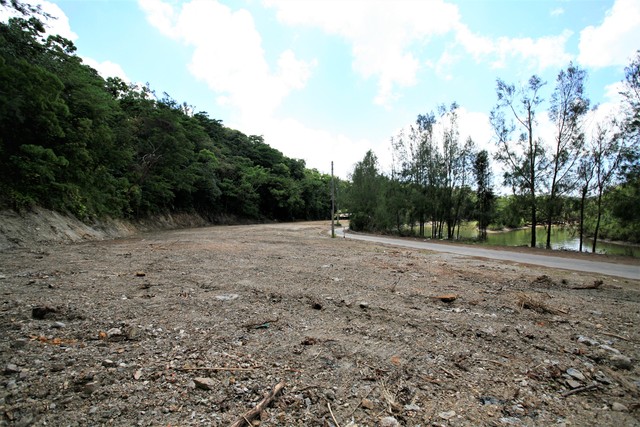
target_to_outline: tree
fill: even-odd
[[[551,229],[553,220],[559,210],[559,206],[561,202],[560,195],[571,189],[575,181],[573,170],[579,158],[579,154],[584,144],[584,136],[582,128],[583,118],[588,111],[589,101],[584,94],[584,83],[586,76],[586,72],[577,66],[570,64],[566,70],[561,70],[556,79],[556,86],[551,98],[551,104],[549,112],[549,116],[555,127],[553,150],[551,154],[551,166],[552,170],[549,188],[550,192],[547,202],[547,225],[546,248],[551,250]]]
[[[486,240],[487,236],[487,229],[492,219],[495,200],[495,196],[493,192],[492,177],[489,155],[485,149],[476,154],[473,165],[473,171],[476,182],[476,212],[475,216],[478,221],[479,236],[481,240]]]
[[[543,100],[539,94],[540,90],[545,84],[539,77],[534,75],[528,81],[526,86],[517,90],[514,85],[510,85],[499,79],[497,81],[497,105],[490,113],[490,122],[495,132],[499,149],[495,156],[496,160],[504,164],[506,170],[504,174],[504,184],[512,187],[513,191],[525,195],[530,209],[531,235],[531,247],[536,247],[536,234],[539,185],[544,176],[548,163],[545,158],[545,149],[543,143],[536,135],[536,112]],[[512,140],[512,134],[518,128],[520,132],[517,140]],[[507,114],[514,117],[510,120],[505,119]]]
[[[352,215],[350,223],[353,230],[376,230],[378,226],[375,219],[375,214],[377,207],[380,193],[381,183],[381,178],[378,169],[378,161],[376,156],[370,149],[365,155],[362,161],[358,162],[355,166],[351,176],[352,184],[350,191],[350,207]]]
[[[583,152],[580,157],[580,161],[577,173],[579,190],[580,190],[579,239],[579,251],[582,252],[583,246],[584,232],[585,210],[587,196],[591,189],[594,172],[595,166],[594,168],[593,158],[589,152]]]
[[[604,193],[615,177],[615,174],[621,163],[626,147],[624,136],[619,130],[617,122],[614,119],[605,124],[599,124],[591,141],[590,150],[591,161],[594,169],[594,184],[596,191],[596,222],[593,234],[592,253],[596,252],[598,236],[603,209],[602,202]]]

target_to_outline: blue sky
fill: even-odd
[[[416,116],[437,109],[438,104],[460,103],[460,139],[471,136],[480,147],[493,149],[487,115],[496,103],[495,78],[518,84],[536,73],[548,82],[543,95],[549,99],[557,73],[572,61],[588,70],[587,96],[606,113],[615,102],[625,67],[640,46],[640,0],[473,0],[469,1],[409,0],[190,0],[33,0],[58,19],[50,24],[50,30],[73,40],[82,59],[105,76],[116,75],[132,83],[149,83],[160,97],[165,92],[177,101],[187,103],[232,127],[249,134],[263,135],[267,143],[290,157],[305,159],[307,165],[328,173],[333,159],[336,173],[344,178],[369,149],[374,150],[384,171],[390,169],[390,138],[415,120]],[[541,129],[549,125],[541,113]]]

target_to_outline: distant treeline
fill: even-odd
[[[437,113],[420,114],[413,125],[391,138],[392,167],[390,173],[381,172],[375,153],[370,150],[354,168],[349,199],[352,229],[414,235],[442,239],[457,239],[462,221],[478,221],[479,238],[485,238],[487,228],[530,226],[531,230],[531,245],[536,246],[537,225],[546,225],[546,247],[550,248],[552,224],[565,224],[576,228],[576,235],[591,237],[593,252],[599,237],[640,243],[640,51],[625,70],[625,79],[622,83],[622,99],[615,117],[600,118],[595,124],[585,88],[586,71],[573,64],[559,72],[550,93],[545,91],[546,83],[534,74],[523,87],[497,79],[496,93],[497,103],[489,116],[497,148],[492,159],[487,150],[479,150],[472,138],[462,141],[459,134],[459,105],[439,106]],[[499,162],[503,168],[502,185],[512,191],[509,196],[498,196],[494,190],[491,161]],[[542,139],[538,117],[544,111],[555,128],[549,140]]]
[[[307,168],[304,161],[290,158],[266,144],[261,136],[248,136],[224,125],[204,112],[195,113],[187,103],[179,104],[166,94],[160,98],[148,87],[136,87],[116,78],[104,79],[75,55],[76,48],[70,41],[58,36],[43,37],[44,27],[35,13],[19,3],[1,0],[0,7],[22,6],[25,18],[16,18],[0,24],[0,205],[20,210],[37,205],[87,218],[104,216],[133,217],[173,211],[196,211],[212,219],[226,216],[254,220],[324,219],[330,217],[330,176]]]

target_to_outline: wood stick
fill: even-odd
[[[630,339],[625,337],[612,333],[602,331],[598,332],[603,335],[612,337],[620,339],[624,341],[633,341]]]
[[[251,426],[251,420],[260,414],[266,408],[285,386],[285,382],[282,381],[275,385],[271,392],[260,401],[255,407],[248,411],[232,424],[231,423],[230,427],[242,427],[246,425]]]
[[[599,384],[591,384],[589,385],[577,388],[572,390],[566,391],[562,393],[562,397],[567,397],[571,395],[590,390],[599,388]]]
[[[490,362],[496,364],[500,366],[506,366],[505,364],[499,361],[490,359],[476,358],[478,359],[471,359],[474,361],[479,361]]]
[[[336,427],[340,427],[340,426],[335,417],[333,413],[329,402],[327,402],[327,405],[331,416],[336,426]]]
[[[184,371],[253,371],[262,367],[258,366],[256,367],[247,368],[231,367],[191,367],[177,368],[177,370]]]

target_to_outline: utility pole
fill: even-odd
[[[332,238],[335,238],[335,228],[334,224],[335,210],[335,206],[334,185],[334,181],[333,160],[331,163],[331,234]]]

